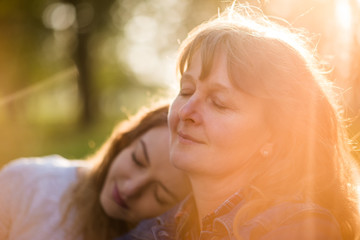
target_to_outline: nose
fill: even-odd
[[[200,122],[201,119],[199,110],[200,110],[201,101],[200,100],[197,96],[198,95],[192,95],[191,97],[187,99],[179,109],[178,116],[179,114],[179,119],[183,120],[182,121],[194,123],[196,124]]]
[[[127,199],[135,198],[141,196],[150,182],[148,178],[145,174],[140,174],[138,175],[133,175],[131,178],[127,179],[123,186],[122,190],[122,194],[124,194],[124,197]]]

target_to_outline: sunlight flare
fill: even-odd
[[[352,13],[349,1],[347,0],[337,0],[336,3],[335,13],[336,15],[337,21],[341,28],[348,29],[350,29],[352,21]]]

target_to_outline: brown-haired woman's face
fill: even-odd
[[[128,147],[118,154],[111,166],[101,193],[100,198],[101,204],[106,213],[111,217],[124,220],[128,222],[135,223],[147,218],[155,217],[166,211],[186,196],[190,189],[187,178],[183,173],[172,166],[169,160],[169,129],[165,126],[155,128],[150,130],[135,141]]]

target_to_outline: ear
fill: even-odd
[[[274,144],[269,142],[265,144],[261,147],[260,152],[260,154],[265,158],[267,158],[272,154],[273,150],[273,148]]]

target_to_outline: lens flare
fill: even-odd
[[[337,0],[336,3],[335,13],[336,15],[337,21],[341,28],[345,29],[349,29],[351,28],[352,18],[352,13],[350,4],[348,0]]]

